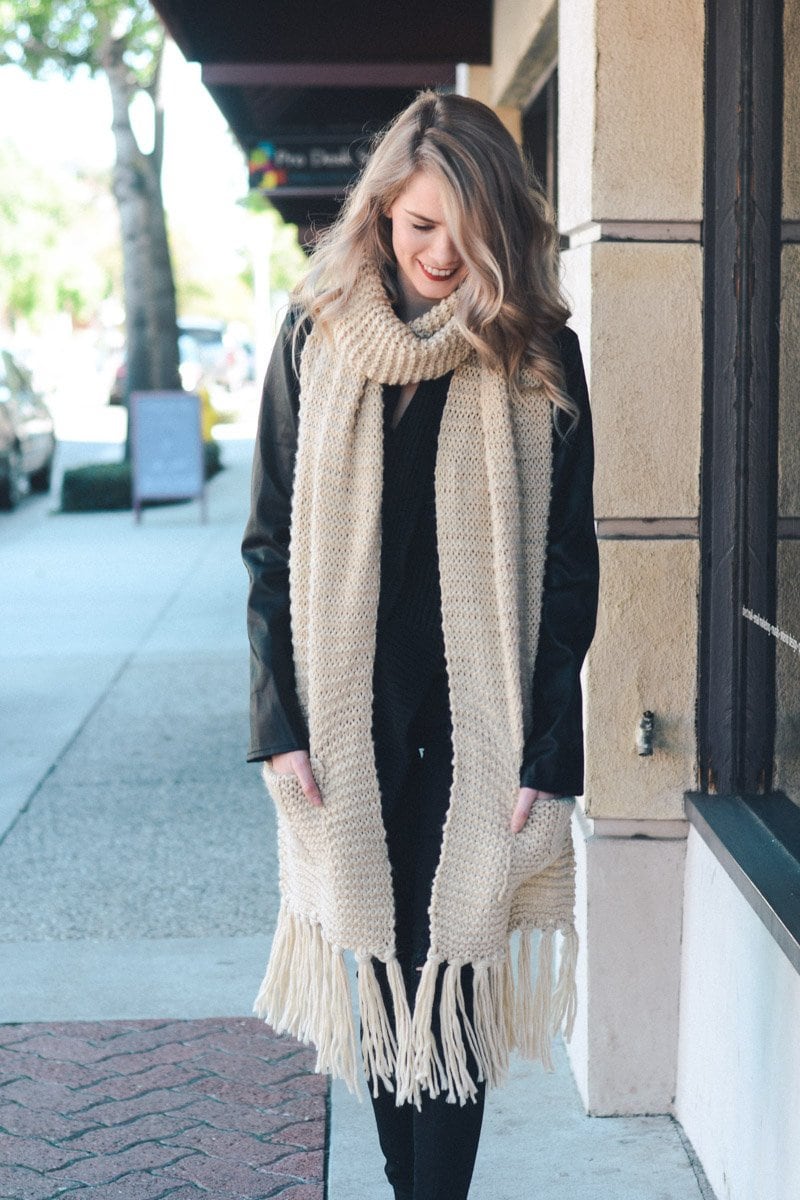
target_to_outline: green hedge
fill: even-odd
[[[64,472],[61,488],[61,512],[69,512],[123,510],[132,508],[131,465],[129,461],[112,463],[99,463],[71,469]],[[205,478],[210,479],[222,469],[219,443],[213,441],[203,443]],[[184,501],[145,501],[143,505],[149,507],[166,503],[180,503]]]

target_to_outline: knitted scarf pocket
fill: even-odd
[[[327,839],[326,822],[327,815],[324,805],[320,806],[314,804],[308,799],[296,774],[278,773],[266,760],[262,765],[262,778],[275,806],[277,820],[284,823],[286,836],[295,843],[297,849],[309,863],[323,861]],[[321,791],[323,770],[321,760],[311,755],[310,761],[313,774]]]
[[[574,797],[559,799],[539,799],[535,801],[524,826],[517,834],[509,831],[507,853],[506,892],[514,892],[528,880],[537,876],[556,861],[562,854],[571,835],[571,818],[577,802]]]

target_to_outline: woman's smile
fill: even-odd
[[[408,320],[422,313],[451,294],[466,276],[467,269],[446,222],[441,181],[430,171],[420,170],[414,174],[387,213],[392,223],[392,246],[396,260],[398,282],[402,295],[403,318]]]
[[[448,279],[458,270],[458,266],[447,269],[436,268],[421,262],[419,264],[426,276],[434,281],[440,281]]]

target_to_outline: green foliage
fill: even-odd
[[[209,238],[206,226],[186,220],[170,224],[170,245],[174,261],[179,313],[185,314],[201,314],[231,321],[252,322],[254,285],[252,259],[260,244],[251,236],[255,231],[244,230],[236,256],[221,258]],[[253,212],[247,211],[247,223],[269,222],[272,226],[271,236],[267,241],[270,247],[270,281],[273,292],[289,292],[308,265],[306,257],[299,245],[296,226],[284,223],[277,210],[270,204]],[[250,204],[242,203],[241,207],[251,208]]]
[[[107,511],[132,509],[131,465],[129,461],[112,463],[97,463],[64,471],[61,494],[61,512]],[[219,444],[213,441],[203,443],[205,480],[209,480],[223,469]],[[170,503],[181,503],[185,501],[146,501],[143,506],[147,507]]]
[[[12,327],[19,318],[25,318],[34,325],[49,316],[68,310],[77,321],[89,321],[102,300],[119,287],[121,272],[118,223],[106,178],[77,173],[48,160],[46,167],[25,157],[12,142],[0,142],[0,314]]]
[[[55,72],[70,75],[83,66],[93,73],[101,69],[111,38],[124,40],[126,48],[124,58],[141,88],[150,86],[154,67],[163,39],[163,27],[148,0],[0,0],[0,47],[0,64],[15,63],[35,78],[42,78]]]
[[[129,462],[93,464],[65,471],[62,479],[61,500],[61,512],[103,511],[132,508],[131,467]]]
[[[270,263],[270,282],[272,290],[290,292],[308,265],[307,257],[299,244],[297,226],[284,222],[280,214],[267,197],[253,191],[238,203],[251,214],[250,219],[268,221],[272,224]],[[249,290],[253,291],[253,268],[249,261],[239,277]]]
[[[284,223],[275,209],[276,218],[273,247],[271,258],[271,285],[273,289],[290,292],[300,277],[308,269],[308,261],[298,241],[296,226]]]

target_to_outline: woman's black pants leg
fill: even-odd
[[[374,733],[388,850],[394,878],[397,919],[397,952],[411,1008],[429,943],[428,909],[432,883],[438,863],[452,777],[452,743],[446,671],[438,671],[423,690],[422,700],[415,696],[410,672],[405,690],[394,688],[390,712],[376,695]],[[388,1179],[398,1200],[466,1200],[474,1168],[484,1111],[485,1083],[478,1083],[476,1101],[448,1103],[444,1092],[433,1098],[427,1090],[421,1093],[421,1111],[409,1102],[397,1107],[394,1095],[379,1082],[378,1096],[370,1095]],[[466,1010],[471,1017],[472,989],[471,967],[461,970]],[[373,960],[388,1010],[391,1014],[391,997],[383,963]],[[440,1046],[437,1015],[442,976],[440,969],[435,1000],[433,1032]],[[472,1077],[477,1081],[477,1067],[468,1048],[468,1060]]]
[[[420,1111],[410,1102],[397,1107],[394,1096],[379,1080],[377,1097],[370,1093],[380,1144],[385,1160],[385,1173],[394,1190],[395,1200],[466,1200],[473,1174],[484,1114],[485,1084],[479,1082],[476,1101],[448,1103],[444,1092],[434,1098],[426,1091],[422,1091]],[[415,979],[404,976],[410,1004],[416,989]],[[467,1000],[466,970],[462,976]],[[475,1064],[470,1062],[473,1080],[476,1076]],[[434,1033],[438,1041],[439,1029],[434,1025]]]

